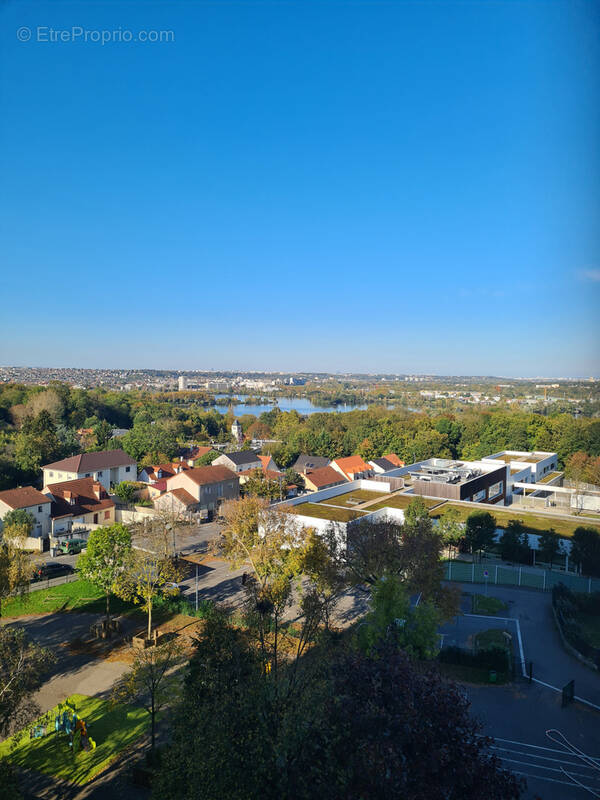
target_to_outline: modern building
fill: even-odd
[[[222,466],[236,473],[238,473],[249,470],[262,469],[262,463],[258,455],[253,450],[242,450],[242,451],[226,453],[219,456],[212,462],[212,466]]]
[[[70,532],[74,529],[79,527],[88,528],[99,525],[112,525],[115,521],[115,504],[108,494],[104,486],[98,481],[90,477],[76,480],[62,482],[48,485],[44,490],[45,495],[52,501],[51,509],[52,527],[53,535]]]
[[[503,463],[508,465],[507,485],[507,499],[511,498],[513,494],[522,494],[524,490],[518,487],[513,489],[514,484],[523,483],[539,483],[557,469],[558,457],[556,453],[544,451],[535,451],[531,452],[506,450],[483,458],[482,461],[492,463]]]
[[[30,513],[34,521],[31,538],[44,538],[49,536],[51,531],[51,500],[44,494],[33,487],[27,486],[14,489],[5,490],[0,492],[0,520],[3,520],[7,513],[16,510],[23,510]]]
[[[508,466],[504,463],[481,461],[471,462],[438,458],[432,458],[409,466],[406,470],[410,477],[414,494],[439,498],[495,504],[504,504],[506,496],[507,486]]]
[[[136,480],[137,476],[137,462],[121,449],[83,453],[43,466],[43,487],[61,482],[90,478],[102,484],[106,490],[110,491],[111,487],[123,481]]]

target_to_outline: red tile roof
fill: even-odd
[[[405,462],[398,457],[395,453],[390,453],[388,454],[384,454],[383,458],[387,459],[389,461],[394,465],[398,467],[405,466]]]
[[[318,488],[345,482],[347,480],[339,472],[332,467],[328,466],[307,472],[306,476],[312,484]]]
[[[51,512],[51,517],[78,516],[114,508],[115,504],[110,498],[101,484],[90,477],[53,484],[46,487],[47,491],[52,495],[53,500]],[[74,502],[70,502],[71,498]]]
[[[52,502],[49,498],[33,487],[27,486],[14,489],[5,490],[0,492],[0,500],[10,507],[14,510]]]
[[[332,463],[337,465],[344,473],[348,477],[356,473],[363,472],[373,472],[372,468],[358,455],[335,459]]]
[[[177,488],[170,491],[165,495],[162,495],[165,497],[170,494],[177,498],[180,502],[186,506],[197,505],[199,501],[195,498],[186,490],[182,488]]]
[[[191,468],[185,471],[185,475],[198,485],[203,485],[221,482],[229,479],[236,478],[236,473],[226,467],[225,466],[207,466]],[[171,480],[177,476],[172,476],[167,482]]]
[[[85,453],[77,455],[49,464],[43,466],[42,469],[53,469],[76,473],[106,469],[113,467],[127,465],[135,465],[137,462],[121,449]]]

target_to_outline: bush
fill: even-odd
[[[442,649],[439,654],[438,659],[441,663],[452,664],[486,670],[494,670],[500,673],[508,673],[512,668],[512,660],[507,649],[495,647],[483,649],[475,652],[454,646]]]

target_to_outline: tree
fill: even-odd
[[[495,540],[496,521],[491,513],[483,511],[475,511],[469,515],[466,521],[465,532],[465,538],[469,546],[472,553],[483,550],[492,546]]]
[[[460,521],[460,513],[457,508],[449,507],[446,511],[440,518],[438,528],[443,542],[449,551],[458,551],[460,542],[465,538],[465,526]]]
[[[306,678],[303,691],[290,702],[275,702],[274,673],[265,671],[244,631],[230,627],[222,617],[207,620],[185,680],[183,699],[173,718],[172,742],[165,752],[153,785],[153,797],[163,800],[218,800],[244,800],[248,798],[310,800],[321,796],[333,800],[407,800],[446,800],[454,797],[463,800],[515,800],[520,797],[522,783],[501,767],[499,759],[491,754],[492,739],[481,735],[481,724],[469,715],[465,693],[441,678],[437,671],[414,664],[390,637],[367,653],[333,644],[331,640],[316,643],[305,660]],[[203,729],[203,737],[190,736],[190,730]]]
[[[173,594],[175,590],[167,585],[180,580],[181,572],[174,560],[172,552],[171,531],[161,518],[154,520],[150,529],[144,531],[141,541],[127,553],[122,569],[114,586],[115,593],[122,598],[141,605],[143,610],[147,613],[147,638],[151,639],[152,629],[152,612],[154,602],[159,593]]]
[[[579,565],[582,572],[587,575],[600,577],[600,534],[596,529],[579,526],[574,533],[572,539],[571,557],[573,561]]]
[[[424,519],[429,519],[429,514],[423,498],[420,496],[415,496],[414,499],[411,499],[404,513],[404,520],[406,525],[416,525]]]
[[[122,577],[131,552],[131,535],[129,529],[121,523],[116,523],[110,526],[101,527],[91,532],[86,547],[86,551],[80,555],[77,564],[77,570],[81,576],[102,590],[106,597],[106,618],[110,620],[110,596],[112,592],[116,592],[119,581]]]
[[[554,560],[561,551],[561,540],[557,533],[551,527],[550,529],[543,531],[539,537],[538,547],[541,559],[550,563],[551,570],[552,568]]]
[[[440,620],[439,612],[432,603],[425,601],[414,607],[405,587],[397,576],[383,576],[372,588],[370,605],[372,609],[358,627],[358,639],[362,650],[366,653],[371,653],[378,649],[381,639],[388,639],[405,652],[419,659],[433,659],[438,651],[438,635],[437,630]]]
[[[121,677],[113,690],[112,699],[115,704],[131,701],[138,703],[149,713],[151,721],[151,743],[152,753],[155,749],[156,725],[156,716],[167,702],[174,702],[177,696],[180,683],[176,670],[184,661],[184,654],[176,639],[172,639],[164,644],[137,651],[131,669]]]
[[[280,486],[279,482],[271,480],[263,473],[261,468],[254,470],[243,485],[242,490],[245,495],[252,495],[273,500],[279,498],[283,488]]]
[[[93,428],[98,448],[101,450],[105,449],[108,445],[113,435],[113,427],[107,420],[103,419],[98,422]]]
[[[121,481],[114,489],[114,493],[123,503],[130,504],[133,500],[138,489],[134,482],[127,481]]]
[[[48,671],[56,659],[50,651],[41,647],[28,639],[23,629],[3,624],[0,628],[0,735],[5,736],[12,731],[20,729],[38,714],[39,709],[32,700],[31,696],[41,685]]]
[[[528,536],[521,522],[513,519],[508,524],[500,539],[500,554],[502,559],[506,561],[513,561],[519,563],[527,563],[529,559],[529,543]]]
[[[30,536],[35,524],[35,519],[32,513],[22,509],[13,509],[5,514],[2,520],[2,529],[8,537],[26,538]]]
[[[4,518],[4,523],[0,535],[0,618],[2,614],[2,601],[7,597],[14,594],[23,594],[29,589],[29,583],[33,573],[33,565],[24,549],[25,540],[30,534],[33,522],[33,516],[20,508],[7,513]]]

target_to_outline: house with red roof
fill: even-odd
[[[56,534],[68,532],[77,527],[89,527],[99,525],[112,525],[115,521],[115,504],[101,483],[90,477],[71,481],[66,481],[46,486],[43,492],[51,501],[52,534]]]
[[[366,478],[371,478],[374,474],[374,469],[358,455],[344,457],[333,460],[330,465],[334,469],[349,481]]]
[[[26,486],[0,492],[0,520],[3,520],[7,513],[16,510],[23,510],[32,515],[34,522],[31,537],[36,538],[45,538],[49,536],[51,531],[51,500],[44,494],[31,486]]]

